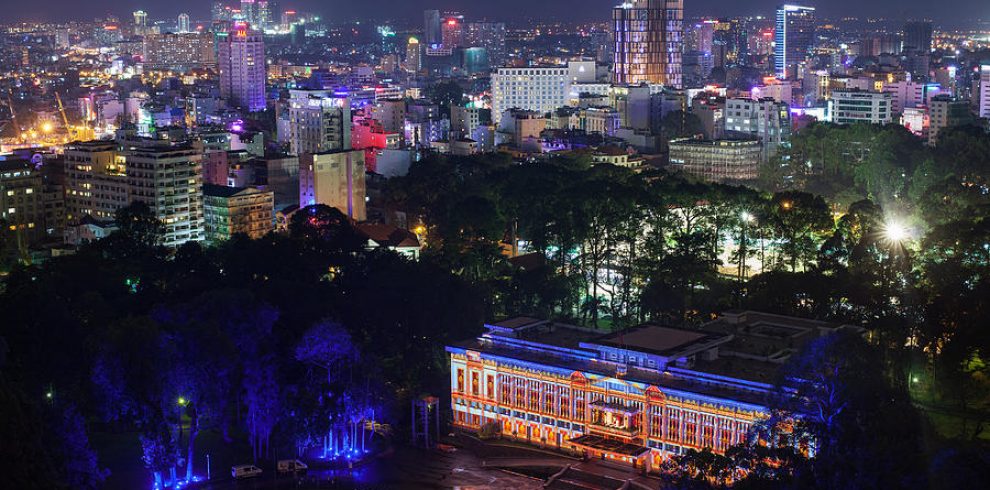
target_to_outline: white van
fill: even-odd
[[[240,465],[232,467],[232,477],[235,479],[243,479],[257,477],[263,473],[262,469],[254,465]]]
[[[308,469],[308,466],[304,463],[296,459],[290,459],[286,460],[279,460],[277,463],[277,471],[280,473],[288,473],[293,472],[304,471]]]

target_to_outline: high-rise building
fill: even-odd
[[[442,45],[446,48],[451,49],[455,49],[463,46],[464,42],[464,19],[463,15],[457,14],[448,14],[442,19],[441,30]]]
[[[214,243],[229,239],[235,234],[243,234],[253,239],[259,239],[274,229],[274,192],[265,191],[252,187],[233,187],[204,184],[203,191],[205,240]]]
[[[892,101],[893,97],[891,93],[867,91],[858,89],[837,89],[832,91],[831,98],[828,103],[828,117],[831,122],[838,124],[851,124],[860,122],[874,124],[889,124],[892,120]]]
[[[117,143],[110,141],[74,142],[64,148],[65,173],[65,197],[66,217],[69,223],[76,223],[85,216],[90,216],[99,220],[112,220],[117,210],[128,204],[128,190],[125,159],[117,150]]]
[[[567,104],[570,98],[572,84],[595,81],[595,62],[581,62],[571,62],[566,66],[551,67],[499,68],[492,76],[492,120],[497,123],[506,110],[513,108],[534,111],[544,114]]]
[[[501,22],[472,22],[467,24],[466,45],[474,47],[481,47],[486,49],[491,66],[501,66],[505,64],[506,60],[506,46],[505,42],[506,32],[505,24]]]
[[[252,112],[264,110],[266,106],[266,62],[263,36],[256,31],[251,30],[247,24],[237,23],[233,30],[218,40],[218,59],[220,75],[220,86],[221,96],[227,100],[229,104]]]
[[[180,33],[185,33],[190,32],[190,19],[189,15],[185,13],[180,13],[177,19],[177,31]]]
[[[290,153],[297,155],[351,149],[351,117],[350,102],[348,98],[335,96],[332,91],[320,90],[290,90],[289,109],[289,133]]]
[[[157,142],[127,145],[122,152],[126,169],[129,202],[143,202],[164,225],[163,246],[176,247],[188,241],[200,241],[204,239],[201,152],[188,144]]]
[[[133,12],[134,23],[135,27],[147,27],[147,13],[141,9],[137,11]]]
[[[407,43],[406,51],[405,68],[408,72],[415,73],[419,72],[422,68],[422,47],[419,41],[416,37],[410,37]]]
[[[243,21],[248,23],[252,29],[258,29],[259,27],[257,23],[257,9],[256,0],[240,0],[240,6],[241,16]]]
[[[990,118],[990,64],[983,64],[981,66],[979,88],[979,98],[978,113],[981,118]]]
[[[909,21],[904,25],[903,36],[903,51],[916,50],[926,53],[931,53],[933,45],[933,27],[931,21]]]
[[[0,223],[3,227],[0,231],[0,240],[25,248],[40,241],[44,236],[45,224],[42,192],[43,188],[43,180],[41,172],[30,161],[17,159],[7,160],[0,156]]]
[[[255,21],[257,26],[256,28],[263,31],[272,27],[273,21],[273,15],[272,2],[268,0],[257,0],[256,5],[256,17]]]
[[[796,74],[795,67],[802,63],[806,62],[814,46],[815,26],[815,8],[793,5],[780,5],[776,12],[774,58],[774,66],[777,77],[783,79],[789,78],[789,75]]]
[[[144,38],[144,55],[143,64],[146,69],[183,71],[196,68],[213,67],[217,65],[215,46],[215,38],[213,33],[184,32],[180,33],[148,34]]]
[[[617,84],[637,85],[643,83],[661,84],[677,88],[682,86],[681,58],[682,47],[683,0],[631,0],[613,8],[614,61],[613,81]]]
[[[300,207],[317,204],[322,204],[336,208],[355,221],[364,221],[366,217],[365,151],[361,150],[346,150],[305,154],[300,157],[299,173],[300,195]]]
[[[441,18],[439,10],[424,10],[424,41],[428,47],[441,45],[443,41],[441,27]]]

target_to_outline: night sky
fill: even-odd
[[[606,19],[609,10],[619,0],[335,0],[283,0],[280,9],[291,8],[317,12],[329,18],[382,17],[382,6],[387,6],[388,16],[409,18],[420,15],[423,8],[459,9],[476,17],[488,16],[493,18],[510,20],[528,17],[574,19],[581,20]],[[193,19],[208,19],[210,0],[40,0],[36,1],[0,0],[0,10],[5,18],[45,20],[89,19],[109,13],[124,16],[137,9],[147,10],[152,18],[171,17],[183,11],[190,13]],[[856,15],[860,16],[884,15],[896,18],[925,17],[948,23],[964,22],[975,18],[990,19],[990,0],[874,0],[866,2],[859,0],[818,0],[805,3],[817,7],[826,16]],[[781,0],[685,0],[687,15],[705,15],[770,14]],[[574,5],[584,5],[579,10]]]

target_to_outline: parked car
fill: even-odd
[[[308,469],[308,466],[304,463],[297,459],[288,459],[286,460],[279,460],[277,463],[277,471],[280,473],[286,473],[304,471]]]
[[[254,465],[238,465],[232,467],[231,475],[235,479],[244,479],[258,477],[263,473],[262,469]]]

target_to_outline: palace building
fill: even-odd
[[[496,430],[503,436],[545,447],[621,463],[648,470],[656,470],[666,458],[707,447],[720,454],[733,445],[744,442],[753,423],[769,416],[766,402],[779,366],[811,339],[840,330],[855,327],[749,311],[731,311],[695,330],[648,324],[604,335],[600,331],[527,317],[516,317],[488,325],[480,338],[446,347],[450,355],[453,422],[459,428],[477,431]]]

